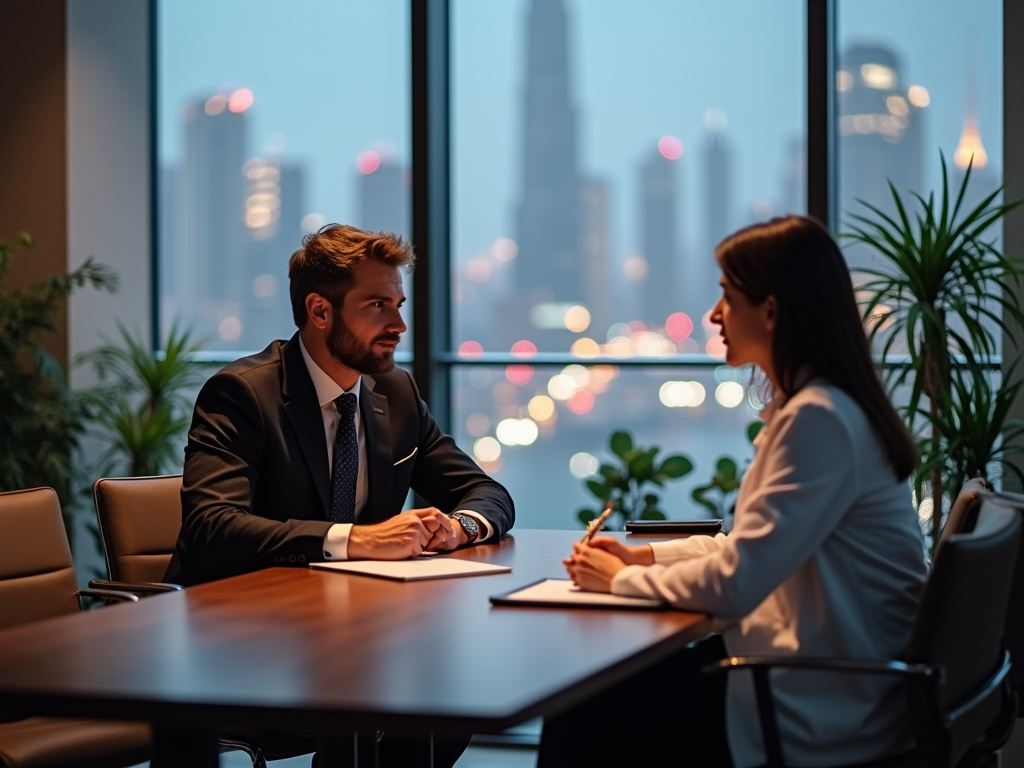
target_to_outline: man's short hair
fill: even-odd
[[[411,272],[414,262],[413,246],[398,235],[386,232],[369,232],[349,225],[329,224],[314,233],[307,234],[302,241],[302,246],[293,253],[289,261],[289,288],[294,322],[301,330],[307,321],[306,299],[309,294],[315,293],[325,297],[336,307],[340,307],[345,295],[353,283],[353,268],[362,261],[370,260],[396,268],[407,267]]]

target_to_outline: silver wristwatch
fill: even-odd
[[[455,512],[450,515],[451,519],[456,520],[460,523],[467,536],[468,544],[473,544],[480,538],[480,529],[478,523],[470,516],[459,512]]]

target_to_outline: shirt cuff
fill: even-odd
[[[494,530],[490,523],[481,515],[474,511],[460,508],[457,512],[471,517],[479,523],[481,530],[480,535],[475,544],[479,544],[489,539],[493,536]]]
[[[347,551],[350,533],[352,528],[352,524],[345,524],[339,523],[331,526],[328,530],[323,541],[323,553],[325,561],[343,561],[348,560],[348,555]]]

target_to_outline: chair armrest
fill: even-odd
[[[136,595],[122,591],[102,589],[86,589],[76,591],[76,596],[83,597],[88,597],[121,602],[137,602],[140,598]]]
[[[168,583],[148,582],[128,582],[96,579],[89,582],[89,587],[93,589],[106,590],[113,590],[137,593],[144,596],[173,591],[178,591],[183,589],[180,585]]]
[[[944,679],[945,671],[941,666],[921,664],[909,664],[899,661],[888,662],[824,658],[784,656],[751,656],[749,657],[732,657],[713,662],[702,667],[702,672],[709,674],[719,671],[731,671],[737,669],[768,669],[777,667],[807,669],[825,671],[873,674],[919,675],[926,677],[937,677],[940,682]]]
[[[773,668],[785,668],[866,674],[892,674],[921,676],[928,680],[942,682],[946,671],[940,666],[920,664],[909,664],[899,661],[886,662],[823,658],[780,656],[729,657],[703,666],[702,670],[705,674],[749,668],[753,677],[758,714],[769,768],[782,768],[785,764],[782,752],[781,741],[768,672]]]

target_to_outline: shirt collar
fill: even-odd
[[[352,393],[356,395],[356,402],[358,407],[361,384],[361,375],[351,389],[345,390],[315,363],[307,351],[300,335],[299,343],[302,356],[315,388],[318,398],[319,406],[323,407],[337,399],[341,394]]]

